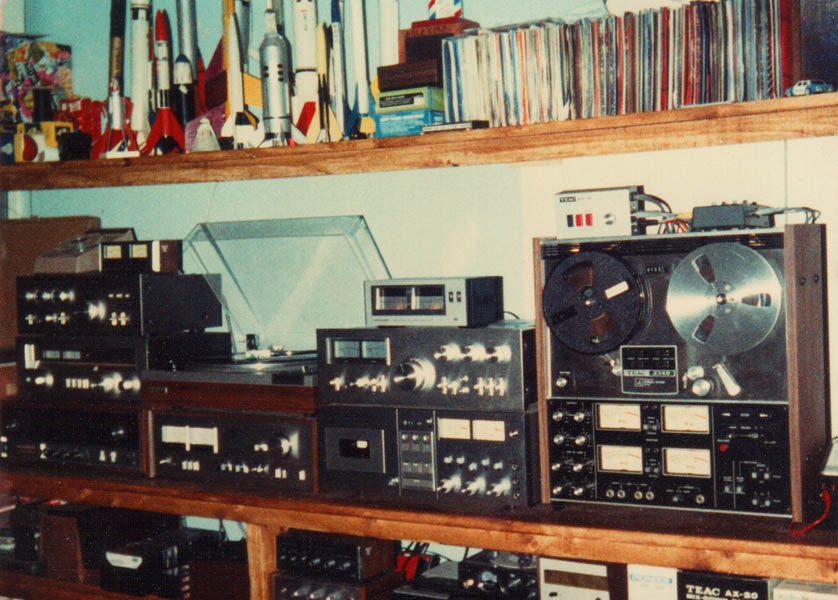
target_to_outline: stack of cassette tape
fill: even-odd
[[[172,368],[196,355],[229,352],[226,338],[204,332],[206,328],[221,325],[221,307],[212,288],[217,285],[217,277],[180,274],[178,260],[160,262],[160,256],[180,255],[179,242],[139,241],[132,239],[86,246],[84,256],[100,268],[96,271],[61,273],[42,272],[17,278],[18,337],[16,342],[18,381],[18,398],[3,403],[0,425],[0,458],[9,463],[144,473],[147,469],[144,413],[141,402],[140,372],[150,367]],[[69,249],[73,266],[81,256],[74,247]]]
[[[348,326],[363,323],[363,305],[358,291],[367,279],[390,276],[363,216],[340,216],[334,217],[200,223],[183,241],[185,266],[192,271],[221,274],[221,301],[233,352],[222,361],[199,358],[176,368],[149,368],[143,375],[143,398],[151,413],[150,474],[154,477],[283,493],[308,494],[317,492],[317,453],[315,413],[317,404],[315,334],[317,325]]]
[[[538,448],[535,376],[535,331],[532,323],[504,320],[502,279],[498,277],[370,281],[365,284],[367,328],[320,328],[317,333],[320,406],[317,410],[321,490],[338,496],[410,504],[493,509],[521,508],[538,502]]]
[[[542,497],[553,504],[590,503],[780,516],[803,520],[809,499],[817,496],[816,469],[827,438],[824,331],[826,313],[824,227],[804,223],[777,229],[563,241],[543,238],[535,241],[540,393],[542,397],[542,465],[546,474]]]

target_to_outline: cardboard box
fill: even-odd
[[[36,257],[47,252],[66,239],[79,235],[87,230],[100,227],[100,218],[91,216],[0,220],[0,362],[14,359],[15,339],[17,335],[17,319],[16,276],[32,274],[34,262]]]
[[[71,46],[43,40],[35,36],[0,32],[0,51],[2,55],[0,62],[0,101],[10,100],[17,111],[17,122],[31,122],[34,102],[31,91],[35,88],[48,88],[53,90],[53,100],[56,107],[61,100],[72,97],[72,69]]]

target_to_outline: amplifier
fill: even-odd
[[[782,516],[802,521],[817,493],[817,469],[827,441],[825,339],[822,325],[826,317],[825,228],[817,224],[788,225],[784,231],[730,232],[616,238],[605,240],[536,240],[539,360],[542,368],[544,468],[549,468],[549,489],[543,490],[552,502],[595,502]]]
[[[71,409],[40,404],[36,407],[23,403],[5,403],[0,410],[0,459],[6,463],[57,468],[78,468],[141,474],[146,470],[143,410],[103,409],[97,406],[89,407],[75,406]]]
[[[220,532],[200,529],[183,528],[176,530],[168,531],[136,541],[108,548],[105,553],[105,563],[101,575],[101,587],[106,590],[142,596],[150,595],[181,600],[192,598],[191,563],[202,558],[211,558],[217,554],[222,542]],[[224,584],[219,580],[218,585]]]
[[[226,333],[188,333],[155,337],[57,336],[19,336],[17,342],[17,351],[19,370],[19,389],[22,395],[40,399],[65,400],[111,400],[125,402],[140,401],[140,371],[150,368],[175,368],[193,358],[207,356],[230,356],[230,336]]]
[[[321,329],[317,331],[319,399],[322,404],[377,405],[394,407],[449,408],[478,411],[521,411],[536,400],[534,330],[531,322],[510,321],[473,329],[450,327],[429,327]]]
[[[390,593],[404,581],[403,573],[392,571],[362,582],[337,582],[324,578],[292,577],[275,573],[273,582],[275,600],[295,600],[299,598],[331,600],[383,600],[390,597]]]
[[[222,325],[221,305],[214,291],[220,288],[220,277],[216,275],[182,275],[151,273],[91,273],[87,274],[42,274],[17,278],[18,328],[21,335],[34,334],[149,336],[187,331],[198,331]]]
[[[480,597],[534,600],[538,597],[537,557],[529,554],[522,554],[489,550],[483,550],[464,559],[458,565],[458,579],[460,588],[471,592]]]
[[[321,490],[351,497],[359,496],[381,500],[487,509],[526,506],[538,502],[537,415],[535,407],[525,412],[492,412],[345,406],[326,406],[317,410]]]
[[[576,600],[621,600],[627,597],[627,570],[625,564],[608,564],[567,560],[554,558],[538,557],[538,566],[540,599],[547,600],[554,598],[572,598]]]
[[[151,477],[182,479],[218,484],[230,484],[280,491],[312,493],[317,491],[316,462],[316,425],[312,417],[265,413],[261,414],[229,412],[162,410],[152,410]]]
[[[426,278],[364,281],[366,326],[446,326],[479,327],[504,319],[503,279],[499,276],[466,278]]]
[[[375,538],[297,530],[290,530],[276,537],[277,568],[286,576],[320,577],[334,581],[356,582],[365,581],[380,574],[392,571],[396,568],[396,557],[400,546],[399,542]]]

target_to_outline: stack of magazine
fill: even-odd
[[[443,62],[447,121],[486,120],[493,127],[671,109],[709,103],[746,101],[779,97],[783,90],[783,49],[788,28],[781,14],[781,5],[791,0],[721,0],[695,2],[676,8],[664,8],[566,23],[560,20],[544,20],[489,29],[474,29],[443,41]]]

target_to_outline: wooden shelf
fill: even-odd
[[[56,580],[6,571],[0,571],[0,594],[12,597],[21,597],[34,600],[137,600],[138,596],[122,594],[105,591],[98,587],[94,586]],[[144,596],[143,600],[162,600],[155,596]]]
[[[838,549],[832,532],[815,530],[800,539],[791,536],[783,519],[698,514],[678,511],[656,511],[654,520],[644,510],[574,505],[557,511],[541,506],[520,514],[487,515],[391,508],[356,504],[324,498],[278,498],[274,495],[249,494],[238,491],[217,491],[194,485],[153,480],[121,480],[7,471],[0,474],[3,491],[101,505],[237,520],[248,523],[249,531],[274,532],[290,527],[503,550],[569,558],[644,564],[761,576],[832,582],[838,582]]]
[[[23,164],[3,167],[0,171],[0,190],[36,190],[70,188],[110,187],[294,177],[540,161],[571,157],[746,143],[838,134],[838,92],[820,95],[735,104],[722,104],[631,115],[408,137],[361,140],[293,147],[256,149],[121,159]]]

